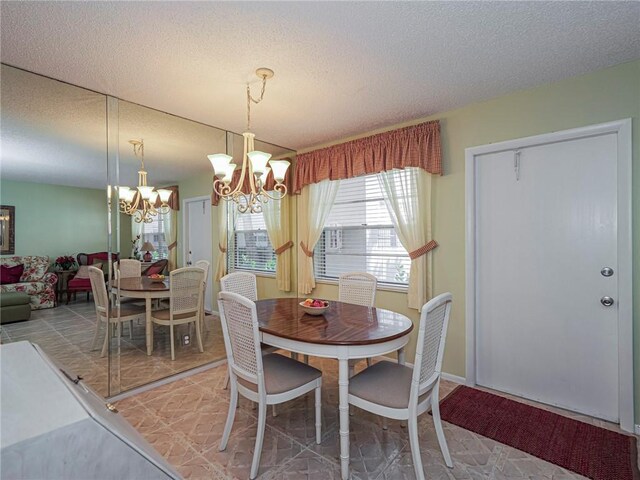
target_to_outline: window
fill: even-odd
[[[227,250],[232,253],[228,254],[229,270],[246,270],[258,272],[262,272],[275,273],[276,265],[276,256],[269,240],[262,212],[261,213],[243,214],[238,214],[231,247]]]
[[[168,245],[165,239],[164,231],[165,221],[169,221],[167,215],[159,214],[151,218],[154,220],[150,223],[141,223],[142,228],[141,235],[140,247],[147,241],[153,244],[156,250],[151,252],[153,261],[168,258]]]
[[[401,286],[407,285],[409,280],[410,258],[397,237],[383,197],[384,193],[375,174],[350,179],[341,180],[334,205],[326,221],[323,232],[314,250],[314,267],[316,279],[336,280],[343,272],[362,271],[375,275],[380,283]]]

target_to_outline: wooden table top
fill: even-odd
[[[168,277],[162,282],[153,282],[146,276],[139,277],[123,278],[120,281],[120,290],[145,292],[168,291],[170,290]]]
[[[321,316],[307,315],[298,304],[305,299],[297,298],[275,298],[256,301],[256,305],[259,327],[262,332],[298,341],[331,345],[365,345],[390,341],[410,333],[414,324],[406,316],[388,310],[361,306],[331,300],[329,309]]]

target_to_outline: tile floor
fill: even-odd
[[[206,316],[203,340],[204,353],[199,352],[196,343],[195,333],[191,327],[191,345],[181,345],[176,347],[176,360],[172,361],[170,355],[169,328],[158,325],[154,326],[154,350],[152,356],[146,355],[144,322],[134,322],[133,337],[129,338],[128,323],[123,327],[123,337],[111,339],[111,375],[108,374],[109,362],[107,356],[101,357],[101,346],[96,350],[92,349],[96,323],[95,307],[92,301],[87,302],[81,294],[78,300],[55,308],[33,311],[30,321],[1,325],[0,342],[5,343],[26,340],[36,343],[48,354],[68,369],[70,373],[82,376],[86,383],[103,396],[111,396],[174,374],[225,358],[224,344],[219,319],[212,316]],[[188,324],[176,327],[177,338],[190,331]]]
[[[229,392],[223,388],[227,368],[221,366],[122,400],[117,405],[124,417],[186,478],[248,479],[255,439],[257,411],[252,409],[250,402],[241,398],[228,448],[223,452],[217,451],[227,413]],[[279,406],[277,417],[268,416],[259,474],[262,479],[339,479],[337,361],[312,359],[312,364],[323,371],[323,442],[316,446],[314,436],[314,406],[312,394]],[[563,480],[584,478],[530,455],[445,422],[444,427],[454,464],[453,470],[446,467],[441,456],[430,415],[420,417],[420,437],[423,463],[427,479],[496,479]],[[389,430],[382,430],[380,418],[355,408],[350,422],[351,442],[351,470],[353,479],[415,479],[406,429],[397,422],[389,420]],[[582,420],[615,429],[618,427],[602,421],[572,414]],[[443,396],[451,392],[456,384],[442,381]],[[563,415],[568,412],[544,406]]]

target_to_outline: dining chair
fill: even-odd
[[[379,362],[367,368],[350,379],[349,386],[349,404],[387,418],[406,420],[408,424],[410,444],[416,477],[421,480],[424,476],[419,446],[417,417],[431,409],[437,437],[446,465],[451,468],[453,466],[442,425],[439,408],[439,389],[444,348],[453,295],[444,293],[427,302],[422,308],[414,364],[413,368],[388,361]]]
[[[258,300],[256,275],[246,272],[234,272],[226,275],[220,279],[221,285],[221,291],[227,291],[239,294],[246,298],[255,302]]]
[[[258,300],[256,275],[246,272],[234,272],[226,275],[220,279],[221,285],[221,291],[226,291],[236,293],[254,302]],[[273,347],[262,345],[263,354],[273,353],[278,350]],[[229,383],[230,375],[228,374],[225,384],[224,389],[228,389]],[[274,406],[273,411],[273,416],[276,416],[276,411]]]
[[[174,327],[182,324],[195,323],[195,328],[199,351],[203,353],[203,348],[200,330],[201,307],[203,292],[202,284],[205,274],[201,268],[191,267],[186,267],[170,271],[170,286],[169,308],[152,311],[151,316],[151,322],[170,327],[171,359],[175,361],[175,348]]]
[[[296,360],[274,353],[262,355],[256,307],[254,302],[239,294],[223,291],[218,294],[218,303],[231,380],[231,392],[228,414],[219,450],[225,450],[228,442],[234,420],[239,394],[253,402],[258,404],[258,422],[256,439],[250,475],[251,480],[257,477],[265,429],[267,406],[282,403],[299,397],[315,389],[315,417],[316,443],[321,444],[321,397],[322,375],[321,371]]]
[[[377,279],[375,276],[365,272],[351,272],[340,275],[338,283],[339,287],[339,301],[342,302],[373,308],[374,307],[377,288]],[[366,358],[367,366],[371,366],[371,358]],[[354,362],[350,364],[351,376],[353,375],[353,366]]]
[[[129,332],[130,338],[132,338],[133,326],[133,320],[145,319],[145,308],[133,305],[127,305],[121,306],[118,302],[114,308],[109,308],[109,297],[107,293],[103,270],[95,267],[88,267],[90,280],[95,306],[97,319],[95,332],[92,349],[96,348],[99,338],[99,333],[102,322],[106,325],[101,357],[104,357],[107,351],[109,338],[111,334],[111,326],[116,324],[119,336],[121,332],[121,323],[127,321],[129,324]],[[110,316],[107,321],[107,311]]]

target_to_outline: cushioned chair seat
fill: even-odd
[[[145,307],[130,304],[126,305],[121,305],[120,310],[120,317],[123,317],[135,315],[145,315]],[[117,318],[118,314],[117,309],[112,308],[109,310],[110,318]]]
[[[89,278],[74,278],[69,281],[67,285],[69,290],[91,290],[91,284]]]
[[[166,320],[166,321],[170,320],[170,309],[163,309],[161,310],[157,310],[152,312],[152,317],[161,320]],[[186,313],[174,315],[174,319],[181,320],[181,319],[192,318],[198,314],[198,311],[193,313]]]
[[[409,404],[410,389],[413,372],[412,368],[387,361],[381,361],[367,368],[353,377],[349,381],[349,393],[364,400],[391,408],[407,408]],[[426,395],[419,397],[419,402],[425,399]]]
[[[269,354],[262,357],[263,363],[266,392],[268,394],[277,394],[291,390],[306,384],[322,376],[322,372],[315,368],[287,357],[277,354]],[[247,388],[257,392],[257,385],[247,381],[238,377],[238,382]]]

